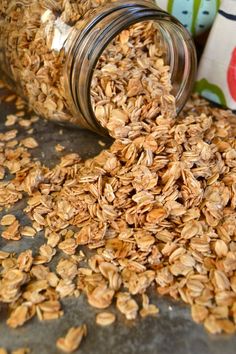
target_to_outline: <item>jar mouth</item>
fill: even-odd
[[[74,102],[76,106],[76,111],[81,113],[82,117],[81,125],[97,132],[107,135],[107,130],[101,126],[97,119],[92,106],[90,91],[93,77],[99,59],[109,44],[124,30],[135,24],[143,22],[152,21],[157,22],[162,36],[166,44],[167,52],[166,64],[170,65],[171,73],[171,79],[175,84],[173,87],[173,93],[176,97],[177,113],[181,110],[191,91],[196,73],[196,54],[193,42],[190,35],[184,27],[173,17],[150,2],[136,0],[128,3],[121,1],[117,1],[116,6],[105,6],[103,10],[84,29],[76,40],[76,45],[74,51],[74,59],[70,66],[71,91]]]

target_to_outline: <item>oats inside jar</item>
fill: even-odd
[[[95,69],[91,85],[91,101],[95,116],[101,125],[108,130],[110,135],[115,138],[127,138],[139,133],[145,123],[161,114],[165,114],[174,115],[174,107],[175,101],[174,97],[170,95],[171,89],[170,70],[169,66],[165,64],[166,50],[158,24],[154,21],[146,21],[135,24],[124,30],[109,44],[100,57]],[[160,103],[162,100],[162,108]]]

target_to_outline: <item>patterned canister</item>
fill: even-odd
[[[232,109],[232,110],[236,110],[236,0],[223,0],[219,11],[212,28],[202,57],[200,63],[196,86],[196,90],[204,97],[212,101]]]
[[[194,35],[198,35],[204,32],[210,28],[214,20],[220,5],[220,0],[155,0],[158,6],[163,9],[166,10],[174,16]]]

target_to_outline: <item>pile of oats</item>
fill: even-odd
[[[17,114],[6,117],[6,132],[0,133],[0,208],[4,211],[27,195],[27,205],[24,211],[33,222],[24,228],[9,209],[0,221],[3,239],[19,241],[23,237],[37,237],[37,233],[44,229],[45,241],[36,254],[29,249],[17,255],[0,251],[0,301],[9,304],[11,312],[6,324],[15,329],[36,316],[42,321],[60,318],[63,314],[60,300],[66,297],[85,294],[90,305],[100,310],[95,320],[99,326],[113,325],[117,317],[109,310],[109,306],[115,303],[118,311],[128,320],[149,316],[158,316],[159,309],[149,301],[147,290],[151,286],[156,288],[157,293],[180,299],[191,306],[193,320],[202,324],[211,333],[234,333],[236,327],[236,120],[232,112],[213,107],[197,96],[192,97],[180,116],[176,117],[175,100],[171,93],[169,68],[164,65],[162,48],[154,23],[145,24],[145,39],[142,39],[143,25],[135,25],[117,37],[103,53],[94,74],[92,95],[91,99],[97,119],[115,139],[111,147],[94,158],[84,161],[75,153],[64,155],[58,165],[51,169],[31,158],[31,150],[39,146],[33,135],[33,129],[28,139],[18,140],[17,124],[29,131],[37,117],[27,120],[24,115],[24,103],[13,95],[8,100],[16,99]],[[32,57],[31,48],[22,41],[22,60],[12,65],[14,79],[19,79],[25,93],[31,92],[31,106],[46,117],[57,115],[58,119],[66,116],[60,77],[64,55],[55,56],[53,61],[35,25],[39,14],[34,1],[25,9],[24,18],[32,24],[31,32],[26,34],[27,26],[18,28],[20,39],[34,36],[32,43],[37,53]],[[86,324],[76,325],[63,337],[58,338],[57,346],[66,352],[75,351],[87,333]],[[82,1],[83,5],[75,4],[70,14],[79,14],[85,4],[94,7],[106,1]],[[59,0],[58,7],[64,5],[66,15],[71,2]],[[50,263],[58,253],[60,257],[54,272]],[[90,249],[89,256],[82,252],[82,245]],[[63,152],[63,146],[57,146],[55,150]],[[78,18],[67,17],[70,21],[76,22]],[[8,172],[12,178],[3,179]],[[35,9],[35,16],[28,16]]]
[[[113,302],[126,319],[132,320],[140,316],[158,316],[159,309],[149,301],[147,291],[150,286],[156,286],[157,293],[180,299],[191,306],[193,320],[204,325],[211,333],[234,333],[236,326],[236,167],[236,118],[231,112],[212,107],[204,100],[194,95],[178,118],[174,118],[174,107],[169,117],[165,103],[160,102],[160,114],[155,118],[144,116],[139,130],[132,136],[115,140],[110,149],[104,151],[94,158],[84,161],[75,153],[63,156],[59,164],[51,169],[31,159],[30,150],[39,144],[30,139],[27,144],[17,140],[17,130],[7,126],[7,131],[0,135],[2,180],[0,184],[0,205],[3,211],[27,195],[27,206],[24,211],[32,219],[32,225],[22,227],[19,220],[8,210],[0,221],[3,231],[1,236],[9,240],[19,240],[23,237],[36,237],[39,231],[44,230],[45,242],[35,254],[29,249],[17,255],[1,251],[0,300],[9,304],[11,312],[6,324],[13,328],[21,326],[35,315],[41,321],[60,318],[64,314],[59,300],[69,296],[78,296],[82,293],[86,295],[90,305],[100,310],[95,319],[99,326],[111,325],[116,319],[116,315],[108,310]],[[68,352],[75,350],[87,332],[85,325],[69,329],[66,336],[58,339],[57,346]],[[54,272],[51,268],[50,263],[57,253],[61,255]],[[93,253],[87,257],[80,248],[86,245]],[[5,169],[11,171],[12,179],[4,181]],[[15,114],[17,124],[25,120],[24,116]],[[6,117],[6,123],[13,118]],[[139,297],[142,303],[139,307]]]

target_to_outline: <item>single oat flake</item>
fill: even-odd
[[[29,348],[18,348],[20,349],[16,349],[11,352],[11,354],[29,354],[31,352]]]
[[[0,348],[0,354],[8,354],[6,349],[4,348]]]
[[[4,226],[9,226],[13,224],[15,222],[16,218],[14,215],[10,214],[7,214],[3,216],[1,220],[1,225]]]
[[[59,349],[67,353],[71,353],[78,349],[80,345],[83,338],[84,337],[87,335],[87,328],[85,324],[78,327],[73,327],[69,329],[65,337],[60,338],[58,339],[56,344],[58,348]]]
[[[109,312],[102,312],[98,314],[97,313],[96,320],[96,324],[100,326],[108,326],[115,322],[116,317],[115,316],[113,313]]]

